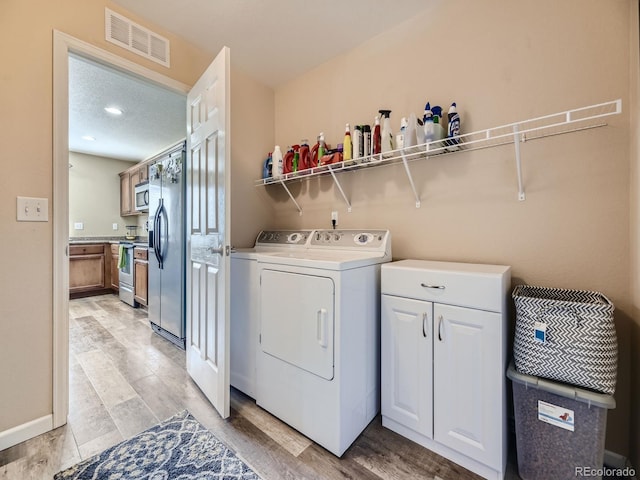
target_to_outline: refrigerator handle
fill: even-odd
[[[163,263],[169,243],[169,231],[168,233],[169,224],[167,211],[163,204],[161,204],[160,213],[159,219],[161,220],[161,225],[158,236],[159,241],[159,245],[158,249],[160,253],[160,258]]]
[[[160,230],[159,232],[160,224],[160,220],[161,208],[163,208],[163,200],[161,197],[159,205],[156,211],[154,216],[153,227],[153,247],[154,253],[158,262],[159,269],[163,269],[163,262],[162,258],[160,254],[159,246],[160,242]]]

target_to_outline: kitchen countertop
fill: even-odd
[[[69,238],[69,245],[81,245],[86,244],[105,243],[109,243],[116,244],[124,241],[133,243],[136,247],[148,247],[148,237],[138,237],[134,240],[128,240],[121,236],[116,237],[73,237]]]

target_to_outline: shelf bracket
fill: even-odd
[[[344,200],[347,206],[347,211],[350,212],[352,211],[352,207],[348,199],[347,198],[345,193],[340,183],[335,174],[335,173],[331,167],[329,167],[329,171]]]
[[[421,204],[420,197],[415,186],[408,164],[404,150],[401,153],[403,164],[413,192],[416,202],[416,208],[420,208]]]
[[[520,144],[521,141],[519,133],[518,125],[514,125],[513,128],[514,136],[515,156],[517,172],[518,188],[518,201],[524,201],[526,198],[523,186],[522,175],[521,159]]]
[[[279,182],[285,190],[289,196],[291,200],[295,205],[298,211],[300,216],[302,216],[302,210],[300,206],[293,196],[283,180],[280,180]]]

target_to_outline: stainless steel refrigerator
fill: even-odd
[[[148,290],[148,315],[151,326],[155,332],[184,349],[185,345],[185,212],[185,181],[184,176],[185,144],[182,142],[160,155],[149,167],[149,253]]]

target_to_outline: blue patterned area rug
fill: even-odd
[[[116,480],[180,480],[239,479],[246,480],[261,479],[258,475],[185,410],[175,416],[72,467],[55,475],[53,480]]]

